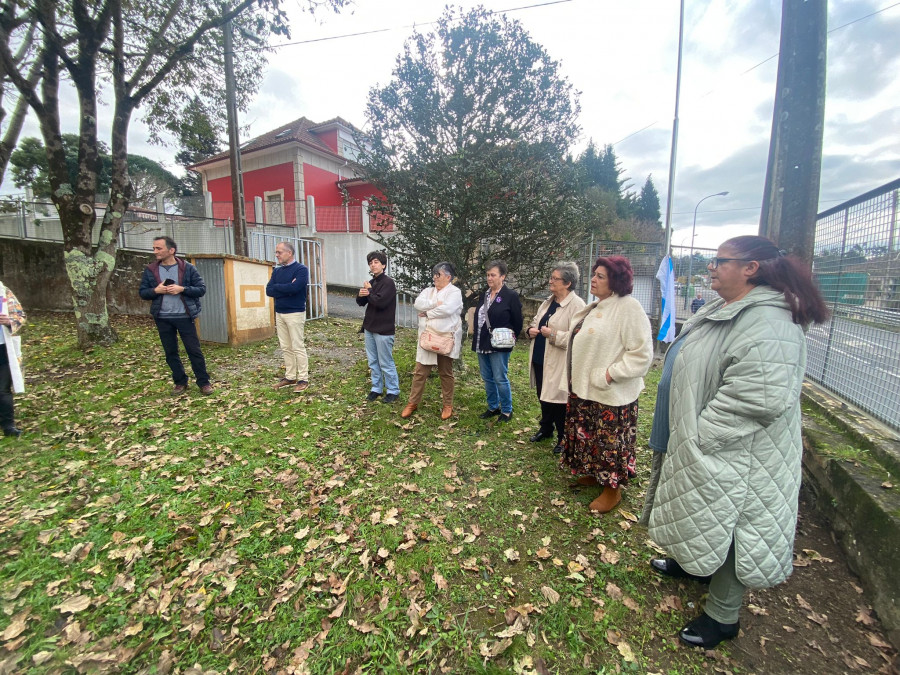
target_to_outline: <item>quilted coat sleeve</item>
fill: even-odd
[[[699,448],[706,455],[728,447],[766,427],[785,413],[796,401],[799,394],[796,382],[802,382],[802,375],[795,372],[803,361],[803,331],[792,322],[786,313],[781,317],[749,311],[744,313],[734,332],[741,336],[724,357],[720,387],[701,412],[698,421]]]

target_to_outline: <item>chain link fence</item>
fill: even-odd
[[[898,197],[900,193],[899,179],[817,215],[813,273],[833,315],[826,324],[812,327],[808,334],[808,377],[895,429],[900,431],[900,222],[898,218]]]

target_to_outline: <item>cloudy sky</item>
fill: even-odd
[[[689,244],[694,207],[704,196],[727,190],[730,195],[706,200],[698,212],[696,245],[713,247],[731,235],[757,232],[764,183],[778,60],[781,0],[686,0],[678,154],[673,209],[673,245]],[[659,191],[664,214],[674,102],[678,25],[677,0],[563,0],[481,0],[486,9],[508,12],[559,62],[561,71],[581,93],[581,136],[576,153],[592,138],[598,144],[613,143],[624,170],[638,190],[650,173]],[[372,86],[386,83],[405,39],[417,28],[427,32],[443,10],[444,0],[356,0],[356,5],[338,15],[320,11],[314,18],[296,11],[290,41],[303,43],[280,47],[271,58],[251,108],[240,120],[252,137],[302,116],[319,122],[338,115],[363,127],[366,95]],[[830,0],[824,148],[820,211],[900,176],[900,39],[900,3],[887,0]],[[174,169],[174,148],[147,146],[145,128],[135,119],[130,136],[130,152],[152,156]],[[378,30],[373,34],[325,40],[320,39]],[[464,1],[454,3],[467,9],[480,3]],[[2,192],[17,191],[6,181]],[[24,135],[38,135],[31,124]],[[298,7],[298,0],[286,0],[288,6]],[[77,129],[77,119],[71,119],[69,129]]]

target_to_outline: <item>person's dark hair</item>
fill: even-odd
[[[502,260],[490,260],[485,267],[486,272],[494,268],[497,268],[501,276],[507,276],[508,272],[508,268],[506,263]]]
[[[437,264],[433,267],[432,272],[433,276],[435,274],[445,273],[449,275],[452,280],[455,276],[455,269],[453,265],[449,262],[444,261]]]
[[[373,251],[368,253],[366,257],[367,263],[369,263],[373,260],[377,259],[383,265],[387,266],[387,257],[385,253],[381,251]]]
[[[810,269],[795,255],[786,255],[770,240],[764,237],[752,235],[733,237],[720,245],[730,250],[737,257],[757,262],[759,266],[757,273],[749,279],[748,283],[755,286],[766,285],[782,293],[789,305],[794,323],[805,326],[811,323],[823,323],[828,317],[829,313],[823,297],[812,277]]]
[[[175,249],[177,253],[177,245],[175,241],[171,237],[167,236],[162,236],[158,237],[155,237],[153,241],[163,240],[167,249]]]
[[[602,257],[596,259],[591,269],[592,276],[598,267],[604,267],[607,272],[609,289],[618,295],[623,296],[631,294],[633,290],[633,271],[629,260],[622,256],[614,256]]]
[[[559,261],[554,267],[551,272],[559,272],[563,282],[570,290],[574,290],[576,285],[577,285],[580,273],[577,265],[575,262],[567,261]]]

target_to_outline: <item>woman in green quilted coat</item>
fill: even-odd
[[[710,587],[704,612],[681,630],[680,639],[687,644],[709,649],[739,633],[738,617],[745,588],[767,588],[783,581],[790,575],[801,472],[801,428],[800,393],[805,371],[806,353],[805,327],[827,319],[827,308],[805,265],[794,256],[785,256],[768,238],[744,235],[724,242],[708,266],[712,287],[721,297],[704,305],[686,324],[667,352],[650,446],[665,453],[659,482],[650,513],[650,536],[673,557],[650,560],[655,571],[669,576],[708,579]]]

